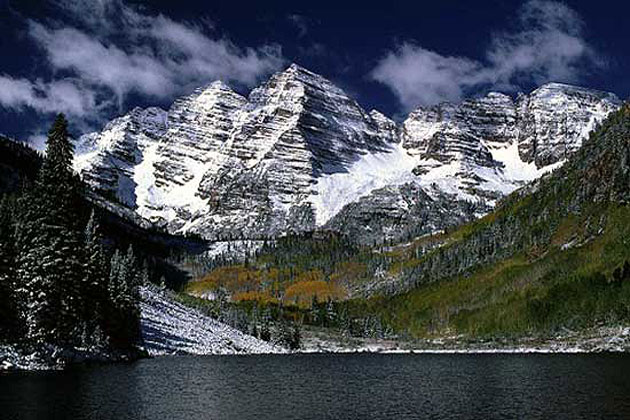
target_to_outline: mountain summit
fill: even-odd
[[[401,125],[377,111],[365,112],[358,103],[324,77],[293,64],[243,97],[221,82],[215,82],[176,100],[167,112],[157,108],[136,109],[106,125],[102,132],[85,135],[80,138],[75,166],[85,181],[97,190],[173,233],[196,233],[208,239],[269,236],[324,227],[339,230],[367,242],[426,233],[472,219],[489,211],[500,198],[563,163],[595,126],[621,103],[613,94],[553,83],[516,98],[496,93],[454,104],[415,109]]]

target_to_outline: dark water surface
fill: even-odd
[[[233,356],[159,358],[128,364],[86,367],[64,372],[0,374],[0,419],[315,419],[350,419],[461,418],[551,418],[574,419],[609,418],[630,419],[630,355],[376,355],[345,355]]]

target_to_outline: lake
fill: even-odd
[[[481,419],[536,418],[590,419],[595,418],[630,419],[630,355],[600,354],[587,355],[533,354],[471,354],[463,355],[441,354],[392,355],[382,354],[314,354],[310,355],[216,356],[197,357],[189,356],[156,358],[125,364],[81,367],[69,371],[34,373],[15,372],[0,374],[0,419],[259,419],[330,419],[477,418]]]

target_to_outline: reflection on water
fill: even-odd
[[[626,418],[630,418],[630,355],[310,355],[270,356],[173,357],[145,360],[130,364],[86,367],[65,372],[0,374],[0,419],[250,419],[290,419],[471,418]]]

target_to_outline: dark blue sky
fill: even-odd
[[[627,21],[630,14],[630,2],[588,1],[569,1],[562,3],[539,1],[341,2],[311,1],[257,2],[180,0],[176,1],[66,0],[42,1],[28,0],[0,1],[0,55],[0,131],[24,140],[41,134],[57,109],[67,112],[76,133],[98,127],[105,121],[135,106],[159,105],[167,108],[174,98],[218,77],[242,92],[294,61],[331,79],[368,109],[375,108],[397,117],[418,105],[462,98],[495,89],[513,93],[519,90],[527,91],[546,81],[565,81],[614,92],[624,99],[630,94],[630,60]]]

